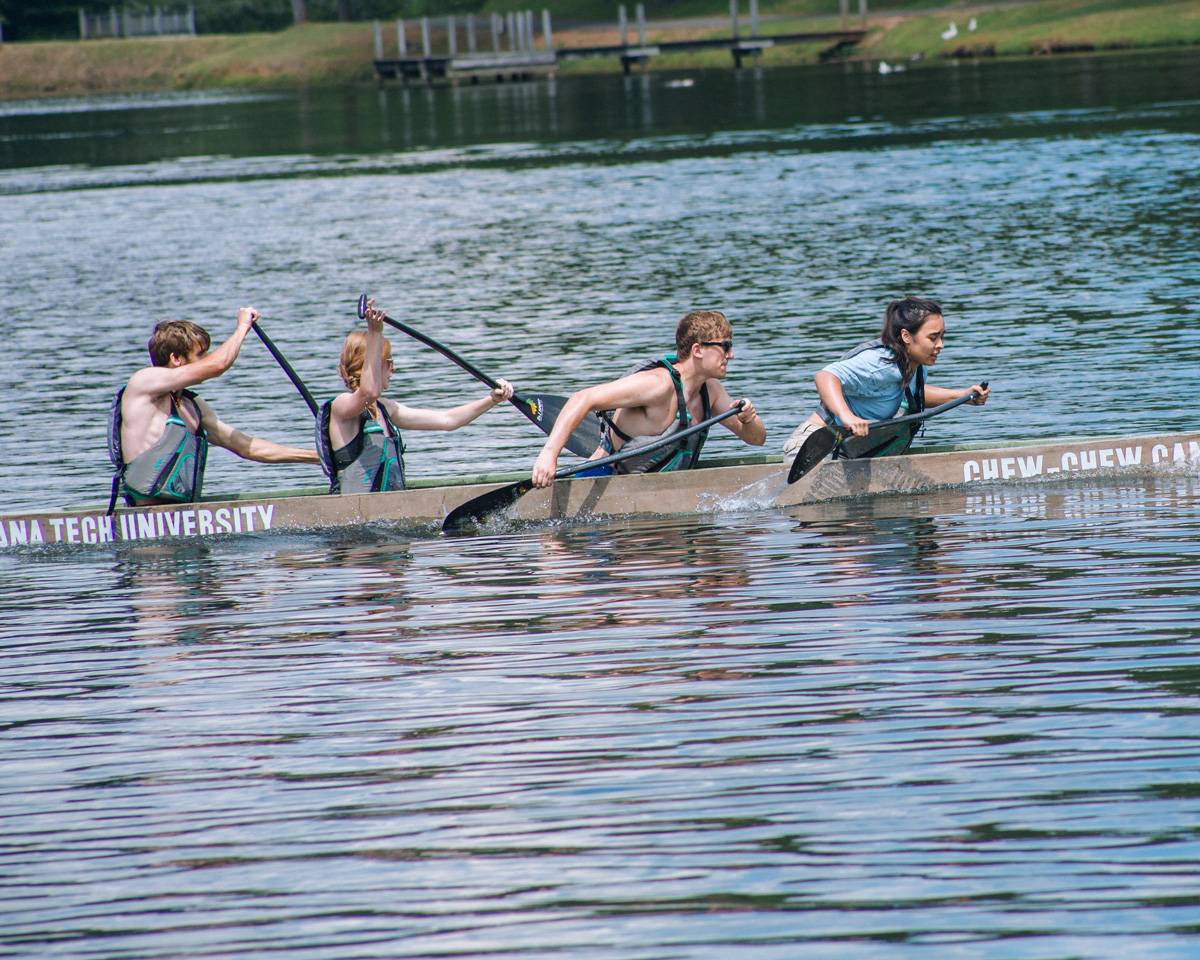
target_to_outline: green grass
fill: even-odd
[[[224,87],[293,87],[305,84],[366,83],[373,79],[374,31],[369,23],[308,25],[268,34],[141,40],[101,40],[81,42],[7,43],[0,47],[0,98]],[[873,4],[868,37],[850,55],[870,59],[904,59],[918,55],[928,59],[977,55],[1016,56],[1090,49],[1150,48],[1200,43],[1200,0],[1046,0],[985,8],[960,2],[934,13],[915,10],[911,4],[946,0],[908,0],[904,13],[884,10],[882,0]],[[819,20],[763,21],[762,34],[838,28],[837,0],[763,0],[760,15],[789,14],[799,18],[822,14]],[[601,16],[613,25],[611,0],[549,0],[555,24]],[[726,50],[657,57],[650,69],[730,68],[732,59]],[[669,11],[672,16],[712,16],[726,23],[728,4],[707,0],[684,0],[647,11],[653,21]],[[764,66],[816,62],[827,44],[780,46],[763,53]],[[565,73],[621,70],[618,59],[567,62],[560,69]],[[596,41],[585,32],[573,36],[561,27],[555,30],[558,46],[587,45]],[[960,32],[947,42],[940,35],[953,18]],[[728,36],[728,25],[702,31],[705,36]],[[385,29],[386,54],[394,52],[394,30]],[[851,3],[850,26],[857,26],[857,3]],[[742,27],[749,30],[748,4],[743,4]],[[672,39],[670,34],[655,33],[650,42]],[[978,29],[969,33],[965,25],[974,16]]]
[[[874,36],[861,52],[874,57],[945,56],[973,51],[1005,55],[1020,55],[1088,49],[1114,49],[1200,43],[1200,4],[1194,0],[1134,0],[1120,5],[1113,0],[1046,0],[1042,2],[992,9],[974,9],[964,5],[961,14],[909,18]],[[955,39],[943,40],[940,34],[953,19],[960,31]],[[965,28],[972,15],[977,20],[977,29],[969,34]]]

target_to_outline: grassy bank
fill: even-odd
[[[131,92],[146,92],[229,87],[293,87],[306,84],[332,84],[372,80],[373,34],[370,24],[311,24],[277,33],[75,42],[7,43],[0,49],[0,95],[1,99]]]
[[[7,44],[0,47],[0,99],[232,87],[282,87],[371,82],[374,45],[372,26],[364,24],[311,24],[272,34],[133,40]],[[978,6],[964,5],[936,10],[876,11],[868,23],[870,34],[851,55],[874,59],[941,58],[959,56],[1022,56],[1091,50],[1150,48],[1200,43],[1200,0],[1044,0],[1028,3]],[[834,29],[840,24],[836,17],[812,18],[816,0],[781,0],[762,4],[763,16],[787,14],[806,20],[764,21],[763,33]],[[556,46],[566,47],[618,42],[615,25],[607,29],[556,30]],[[654,68],[730,67],[727,52],[656,57]],[[764,53],[764,66],[815,62],[824,50],[823,45],[777,47]],[[651,30],[650,41],[728,35],[728,28],[694,24]],[[562,72],[621,69],[617,60],[564,62]],[[948,40],[941,37],[953,20],[958,34]],[[388,31],[388,56],[394,52],[394,34]],[[704,13],[703,8],[689,4],[689,14]],[[967,30],[973,18],[977,29]]]

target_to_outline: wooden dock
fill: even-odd
[[[726,37],[648,43],[644,7],[640,2],[636,8],[636,37],[631,36],[624,5],[619,8],[620,43],[594,46],[555,48],[548,10],[541,16],[541,46],[537,42],[532,11],[510,12],[504,17],[494,13],[490,16],[490,51],[480,51],[480,31],[474,15],[419,19],[420,43],[409,44],[405,20],[396,21],[397,57],[385,58],[382,25],[376,20],[374,70],[378,80],[395,79],[427,82],[492,79],[498,82],[527,80],[539,75],[553,74],[561,60],[608,58],[619,59],[626,74],[636,65],[645,70],[653,57],[666,54],[710,50],[729,50],[736,69],[749,57],[757,61],[763,50],[788,44],[817,43],[827,44],[827,57],[861,41],[866,34],[865,28],[760,35],[757,0],[750,0],[750,36],[743,36],[739,27],[738,0],[731,0],[731,30]],[[436,31],[445,51],[435,53],[433,39]],[[859,8],[865,22],[866,0],[859,0]],[[465,49],[459,49],[460,34],[465,34]],[[843,24],[848,1],[842,0]]]
[[[737,38],[715,38],[681,41],[664,41],[644,46],[629,46],[615,45],[564,49],[559,52],[559,59],[574,59],[619,57],[627,74],[633,64],[642,63],[657,55],[704,50],[727,49],[732,55],[735,67],[740,68],[745,58],[759,55],[764,50],[779,45],[819,42],[827,43],[832,47],[848,46],[860,42],[867,32],[861,29],[850,29],[843,31],[819,31],[792,33],[761,37]]]

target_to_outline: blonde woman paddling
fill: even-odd
[[[323,467],[330,478],[330,492],[336,494],[362,493],[405,489],[402,441],[399,430],[450,430],[464,426],[513,395],[513,385],[500,378],[497,387],[481,399],[444,410],[411,407],[383,396],[389,385],[394,366],[390,342],[382,333],[384,313],[370,300],[365,315],[367,330],[351,332],[343,343],[339,371],[348,389],[322,406],[317,419],[317,445]]]

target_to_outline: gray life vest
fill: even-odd
[[[909,415],[923,411],[925,407],[925,397],[924,393],[925,379],[923,366],[918,365],[914,380],[914,389],[905,384],[903,406]],[[891,350],[883,344],[881,339],[877,338],[859,345],[840,357],[839,361],[846,360],[872,349]],[[836,425],[836,418],[828,409],[823,402],[819,402],[816,411],[825,423],[832,426]]]
[[[620,453],[631,452],[687,429],[691,424],[692,418],[685,401],[680,375],[672,365],[676,358],[673,354],[662,357],[648,358],[636,364],[624,373],[623,377],[661,366],[668,371],[676,392],[677,410],[675,420],[659,435],[629,437],[607,417],[603,418],[601,446],[609,453],[614,452],[613,433],[624,441]],[[614,464],[615,471],[623,474],[672,471],[690,469],[696,466],[708,433],[705,429],[679,442]],[[706,383],[699,390],[703,407],[703,419],[709,419],[712,413]]]
[[[128,463],[124,461],[121,437],[122,418],[121,405],[125,387],[115,394],[111,410],[108,443],[109,455],[115,469],[108,513],[112,513],[118,493],[123,494],[127,504],[136,505],[139,500],[163,497],[183,502],[194,502],[200,498],[208,447],[207,433],[202,427],[193,433],[181,416],[175,398],[171,396],[171,408],[163,434],[152,446]],[[182,390],[180,396],[192,404],[198,421],[202,418],[195,394],[189,390]]]
[[[359,433],[340,450],[333,450],[329,431],[332,399],[321,406],[316,422],[316,445],[322,468],[330,479],[330,494],[346,494],[400,490],[405,489],[403,454],[405,449],[401,436],[383,408],[384,425],[379,425],[366,410],[359,415]]]

